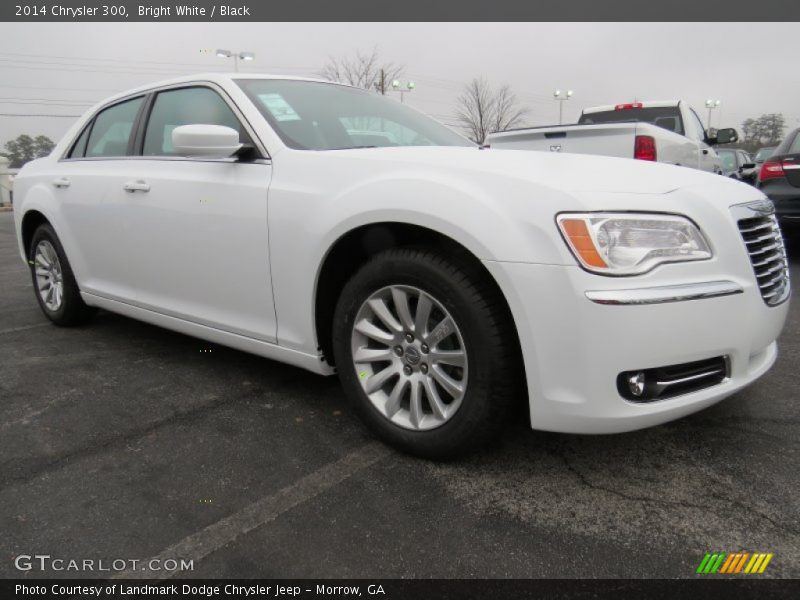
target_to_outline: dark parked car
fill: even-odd
[[[757,186],[774,202],[778,218],[784,222],[800,222],[800,127],[789,133],[784,140],[776,148],[774,153],[762,164],[759,172]]]
[[[755,183],[757,172],[755,162],[746,151],[738,149],[726,148],[717,148],[716,151],[720,159],[722,171],[722,175],[753,184]]]

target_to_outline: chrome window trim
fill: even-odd
[[[217,92],[239,120],[263,157],[254,161],[260,164],[271,164],[271,156],[260,138],[237,104],[233,100],[225,89],[215,82],[204,80],[196,80],[177,83],[140,90],[127,96],[109,101],[96,109],[84,122],[78,133],[69,143],[58,162],[71,162],[91,160],[124,160],[137,159],[160,160],[185,160],[197,162],[239,162],[235,159],[227,158],[213,159],[189,157],[161,156],[156,155],[150,156],[137,155],[113,157],[88,157],[68,158],[67,156],[88,124],[94,120],[101,112],[113,106],[136,98],[171,90],[196,87],[205,87]],[[149,120],[151,105],[145,118]]]

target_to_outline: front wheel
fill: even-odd
[[[520,379],[517,341],[505,303],[497,290],[477,268],[429,250],[394,249],[379,253],[358,271],[346,285],[337,304],[334,325],[334,356],[343,388],[363,421],[383,440],[407,452],[430,458],[447,458],[479,447],[500,432]]]

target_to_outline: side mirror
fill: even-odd
[[[713,137],[709,137],[708,142],[711,145],[726,144],[738,141],[738,134],[734,128],[724,128],[723,129],[719,129],[715,132]]]
[[[176,127],[172,132],[172,143],[178,155],[190,157],[225,158],[230,157],[240,149],[242,145],[239,141],[239,133],[233,128],[218,125],[200,124],[190,124]]]

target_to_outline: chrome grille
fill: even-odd
[[[783,302],[788,298],[790,285],[789,278],[789,268],[782,237],[775,214],[763,214],[758,216],[743,218],[738,221],[738,226],[748,252],[761,295],[767,305],[774,306]]]

